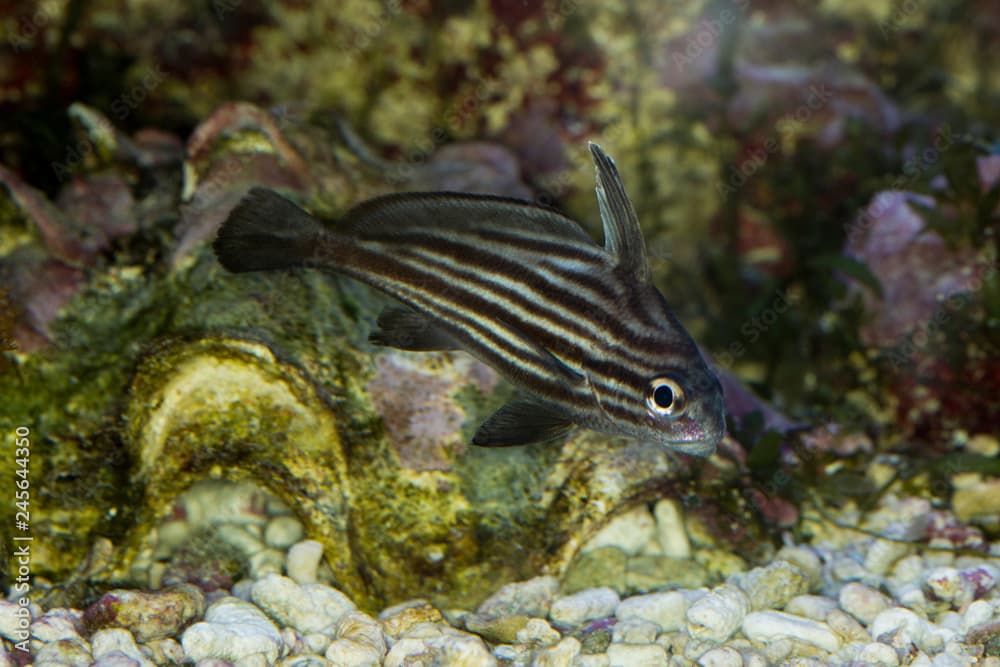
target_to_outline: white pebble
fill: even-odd
[[[657,624],[662,632],[671,632],[685,628],[688,603],[686,598],[682,593],[675,591],[670,591],[636,596],[625,599],[618,606],[614,615],[620,620],[639,618]]]
[[[447,665],[451,667],[495,667],[498,662],[481,638],[446,626],[439,626],[429,623],[422,623],[412,628],[400,639],[395,642],[385,658],[384,667],[404,667],[415,664],[424,664]]]
[[[963,583],[958,570],[952,567],[940,567],[930,570],[925,576],[924,583],[933,596],[941,600],[950,601],[955,600],[963,591]]]
[[[513,615],[523,615],[535,617],[547,617],[552,601],[558,593],[559,581],[553,576],[541,576],[528,580],[506,584],[481,604],[475,612],[483,618],[494,618]]]
[[[573,637],[566,637],[553,646],[538,651],[531,663],[532,667],[569,667],[573,666],[582,649],[581,641]]]
[[[691,545],[685,528],[683,515],[676,501],[669,499],[662,499],[656,503],[653,512],[656,524],[656,538],[664,555],[679,558],[688,558],[691,554]]]
[[[840,641],[831,629],[823,623],[781,612],[769,611],[748,613],[742,624],[744,634],[751,640],[766,643],[781,639],[789,639],[807,643],[832,653],[840,648]]]
[[[708,640],[721,643],[730,637],[739,627],[749,610],[749,600],[742,590],[731,584],[724,584],[715,588],[708,594],[694,602],[687,611],[686,616],[688,632],[692,638],[703,641]]]
[[[287,575],[296,582],[300,584],[313,583],[317,582],[318,569],[323,556],[323,545],[315,540],[304,540],[293,545],[288,551],[286,563]]]
[[[864,665],[870,665],[873,667],[897,667],[899,664],[899,659],[895,649],[886,644],[876,642],[872,642],[864,646],[858,654],[856,661]]]
[[[523,628],[516,633],[516,641],[520,644],[528,644],[536,646],[549,646],[558,642],[561,636],[545,619],[537,618],[530,618]]]
[[[785,605],[784,610],[788,613],[808,618],[819,621],[824,621],[829,613],[838,607],[836,601],[826,597],[815,595],[802,595],[794,597]]]
[[[557,628],[573,628],[587,621],[604,618],[612,615],[620,602],[620,598],[617,592],[610,588],[596,588],[585,590],[575,594],[559,598],[553,601],[549,614],[550,619]]]
[[[356,608],[353,602],[337,589],[321,584],[297,584],[289,578],[272,574],[254,583],[251,592],[252,601],[281,624],[291,626],[304,635],[315,632],[332,634],[337,620],[344,614]]]
[[[185,630],[181,641],[186,654],[195,660],[206,658],[219,658],[236,662],[244,662],[259,654],[272,664],[277,658],[281,644],[280,630],[256,607],[238,598],[225,597],[210,605],[206,612],[204,621],[196,623]]]
[[[875,539],[865,554],[864,567],[867,571],[880,576],[885,575],[896,562],[908,554],[910,550],[910,545],[900,542],[881,539]],[[886,530],[887,534],[895,531]]]
[[[65,639],[82,639],[76,627],[80,619],[79,613],[73,613],[65,609],[54,609],[37,618],[31,625],[31,637],[43,642],[50,642]]]
[[[606,654],[602,653],[600,654],[582,654],[577,656],[573,664],[573,667],[611,667],[610,659]]]
[[[927,630],[927,621],[911,611],[900,607],[893,607],[882,612],[875,617],[869,627],[869,632],[874,640],[890,644],[897,648],[905,648],[910,644],[920,644]]]
[[[249,557],[249,574],[252,579],[260,579],[272,574],[281,574],[285,565],[286,555],[283,551],[270,548],[264,548]]]
[[[0,636],[16,642],[27,639],[32,619],[31,607],[23,607],[15,602],[6,600],[0,599]]]
[[[614,627],[612,633],[612,642],[635,644],[644,644],[653,643],[659,631],[659,625],[646,620],[638,618],[631,618],[618,622]]]
[[[286,549],[302,539],[304,535],[304,529],[301,523],[291,515],[283,515],[272,518],[268,523],[265,529],[264,536],[264,541],[267,546],[281,550]]]
[[[91,655],[89,643],[84,640],[60,640],[43,644],[35,650],[33,657],[35,667],[56,667],[91,667],[94,661]]]
[[[656,528],[656,523],[648,508],[644,505],[640,505],[625,513],[612,519],[582,548],[582,553],[606,546],[614,546],[631,556],[638,555],[655,534]]]
[[[975,664],[971,657],[953,653],[943,653],[935,655],[931,662],[932,667],[971,667]]]
[[[147,658],[139,648],[131,632],[121,628],[110,628],[96,631],[90,638],[92,655],[96,659],[102,658],[109,654],[117,652],[133,660],[142,667],[155,667],[154,663]]]
[[[877,615],[891,606],[891,600],[879,591],[860,583],[852,582],[843,586],[839,594],[840,607],[863,623],[870,624]]]
[[[606,651],[611,667],[631,667],[635,666],[650,667],[668,667],[668,657],[664,648],[657,644],[635,645],[629,644],[611,643]]]
[[[969,605],[962,617],[961,623],[958,629],[963,634],[973,627],[990,621],[994,612],[993,607],[987,600],[977,600]]]
[[[325,658],[336,667],[379,667],[382,663],[382,656],[369,645],[349,638],[333,639],[325,653]]]
[[[701,667],[743,667],[744,662],[742,656],[735,649],[728,647],[719,647],[706,652],[698,659],[697,664]]]
[[[357,611],[349,611],[341,616],[334,629],[334,636],[338,639],[350,639],[371,648],[373,653],[378,656],[379,663],[387,652],[386,639],[381,624],[363,612]]]
[[[91,667],[140,667],[140,663],[132,658],[119,651],[113,651],[97,659],[93,662]],[[154,664],[148,662],[146,664],[150,665]]]

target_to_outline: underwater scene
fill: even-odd
[[[1000,667],[1000,4],[986,0],[198,0],[0,0],[0,666],[551,667]]]

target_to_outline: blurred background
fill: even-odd
[[[823,454],[793,474],[826,479],[825,456],[870,458],[873,452],[900,454],[893,475],[914,476],[943,455],[952,457],[941,475],[996,464],[995,434],[1000,420],[1000,282],[998,275],[1000,176],[1000,4],[986,0],[709,0],[597,2],[593,0],[344,0],[298,1],[0,0],[0,230],[4,355],[67,354],[115,366],[164,329],[163,283],[210,260],[204,243],[242,193],[254,182],[281,188],[330,218],[365,197],[396,190],[465,190],[523,197],[564,210],[601,238],[586,141],[598,141],[619,165],[645,231],[657,283],[689,330],[727,375],[733,440],[750,452],[749,467],[766,478],[791,432],[826,425],[806,446]],[[87,302],[90,320],[74,298],[112,274],[129,286],[159,284],[138,301],[108,297]],[[26,415],[79,390],[51,385],[10,410]],[[91,433],[105,433],[107,409],[77,407]],[[120,387],[120,376],[89,375],[98,389]],[[75,326],[65,326],[65,308],[76,302]],[[843,494],[855,488],[838,478],[826,480]],[[22,369],[24,387],[45,373]]]

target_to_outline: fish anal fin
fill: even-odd
[[[376,344],[404,350],[421,351],[457,350],[461,347],[429,317],[409,308],[401,306],[387,306],[377,319],[378,329],[370,334],[369,341]]]
[[[651,275],[645,245],[635,210],[628,196],[613,160],[596,143],[590,143],[589,148],[595,163],[597,183],[596,190],[605,235],[605,249],[617,259],[618,265],[633,275],[641,282],[649,282]]]
[[[569,414],[562,410],[533,397],[516,397],[499,409],[480,425],[471,441],[473,445],[484,447],[502,447],[522,445],[553,440],[567,433],[574,425]]]

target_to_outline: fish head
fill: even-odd
[[[680,452],[697,456],[707,456],[713,453],[726,432],[722,384],[696,350],[695,356],[682,366],[674,365],[649,377],[645,387],[641,388],[645,411],[645,423],[646,437]]]

